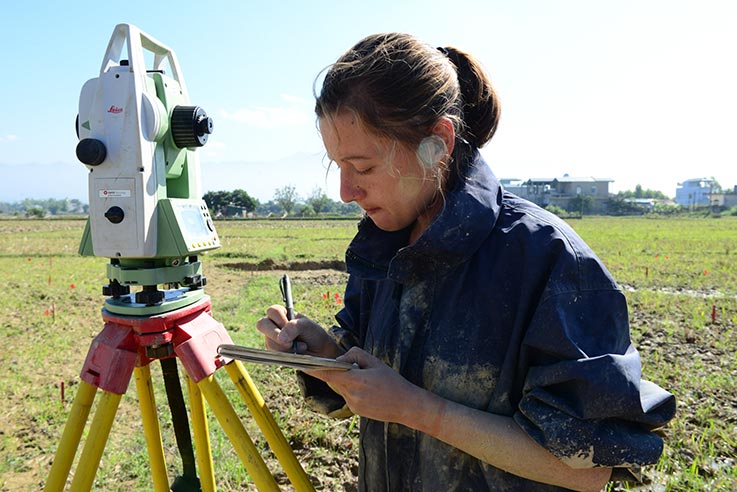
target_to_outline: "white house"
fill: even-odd
[[[706,206],[710,205],[710,195],[717,191],[718,183],[713,177],[711,178],[697,178],[689,179],[678,184],[676,191],[675,202],[680,205],[685,206]]]

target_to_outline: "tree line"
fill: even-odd
[[[297,193],[295,185],[287,185],[275,190],[273,197],[269,201],[262,203],[242,189],[238,189],[231,191],[210,191],[204,194],[203,198],[214,217],[257,216],[276,216],[311,217],[331,215],[346,216],[356,216],[361,214],[361,208],[355,203],[346,204],[341,201],[334,201],[319,187],[314,188],[308,196],[302,197]]]
[[[315,187],[308,196],[302,197],[297,193],[295,185],[289,185],[276,189],[272,198],[264,203],[251,196],[243,189],[228,191],[209,191],[202,196],[214,217],[242,217],[246,216],[275,217],[358,216],[362,213],[358,204],[332,200],[320,187]],[[78,199],[27,199],[14,203],[0,202],[0,215],[38,217],[65,215],[89,215],[89,205]],[[653,213],[666,215],[690,213],[695,211],[686,207],[665,203],[657,203],[648,211],[631,199],[650,198],[664,201],[669,198],[660,191],[644,189],[638,184],[634,190],[621,191],[607,200],[606,215],[623,215]],[[570,201],[567,211],[551,205],[546,208],[561,216],[592,213],[593,197],[586,195],[580,195]],[[737,206],[721,212],[730,215],[737,215]],[[711,207],[702,207],[708,212]]]
[[[77,199],[66,199],[27,199],[17,202],[0,202],[0,214],[16,216],[23,215],[31,217],[43,217],[49,215],[87,215],[89,212],[89,205]]]
[[[639,184],[637,184],[634,191],[630,190],[617,192],[616,198],[629,199],[650,199],[648,198],[663,200],[667,200],[668,198],[665,194],[657,190],[645,189]]]
[[[361,214],[361,208],[354,203],[347,204],[330,199],[321,188],[316,188],[306,197],[301,197],[297,192],[295,187],[290,185],[275,190],[273,198],[263,203],[248,194],[245,190],[239,189],[231,191],[211,191],[204,194],[203,198],[214,216],[229,217],[253,215],[260,216],[284,216],[303,217],[326,216],[357,216]],[[16,202],[0,202],[0,215],[15,216],[38,217],[66,215],[89,215],[89,205],[77,199],[26,199]]]

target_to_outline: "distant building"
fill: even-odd
[[[229,217],[248,217],[248,211],[246,208],[229,204],[223,207],[219,215]]]
[[[737,184],[733,188],[723,191],[708,194],[709,203],[710,203],[712,207],[717,207],[723,209],[729,209],[733,207],[737,206]]]
[[[711,205],[710,195],[719,190],[714,189],[719,185],[714,178],[694,178],[678,183],[678,187],[676,193],[675,201],[678,205],[690,207],[695,206],[707,206]]]
[[[591,177],[572,177],[567,174],[559,178],[532,178],[525,180],[509,178],[501,180],[502,186],[507,190],[538,205],[545,207],[549,205],[557,206],[567,210],[571,209],[571,201],[580,196],[591,196],[590,211],[597,213],[605,212],[607,203],[610,198],[609,185],[614,180],[608,179],[599,179]]]
[[[628,198],[623,200],[626,203],[635,206],[646,212],[652,212],[656,204],[662,202],[662,200],[657,200],[653,198]]]

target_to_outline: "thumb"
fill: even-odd
[[[378,360],[370,354],[362,349],[357,347],[352,347],[349,351],[337,358],[336,360],[358,365],[358,367],[362,369],[374,366]]]

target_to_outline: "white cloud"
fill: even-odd
[[[20,138],[16,135],[12,134],[8,134],[4,136],[0,136],[0,142],[12,142],[20,140],[18,139]]]
[[[217,150],[222,150],[227,148],[227,144],[222,141],[210,138],[208,140],[205,148]]]
[[[305,104],[310,102],[300,97],[291,95],[289,94],[281,93],[283,94],[280,94],[281,99],[286,102],[300,104]]]
[[[290,127],[307,125],[312,123],[312,114],[303,108],[291,107],[251,107],[249,108],[244,108],[231,112],[223,109],[219,110],[219,116],[224,119],[243,124],[260,128],[272,129],[282,127]]]
[[[199,149],[198,150],[200,157],[201,162],[204,159],[208,160],[217,159],[221,159],[227,155],[228,147],[226,143],[221,140],[209,138],[205,146]]]

